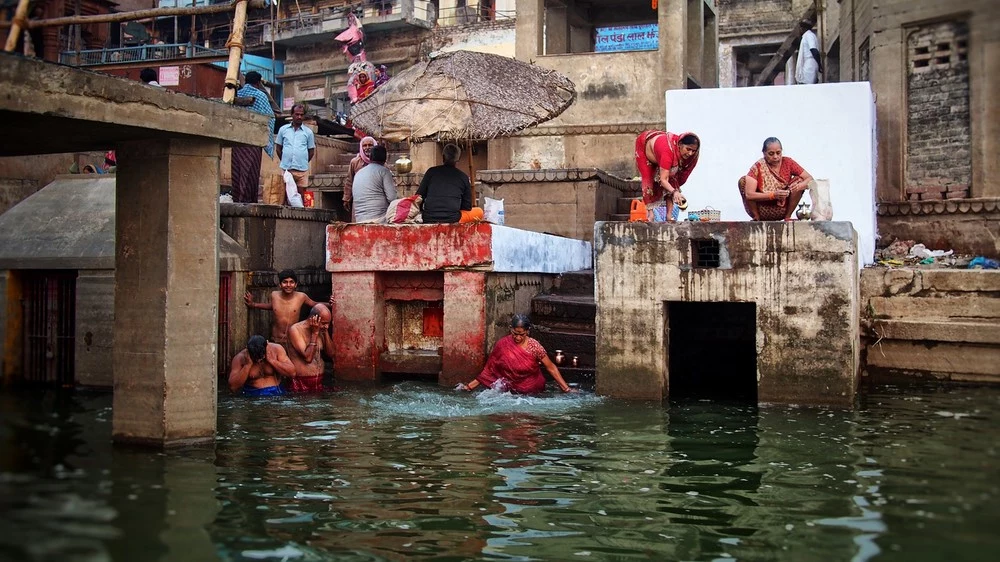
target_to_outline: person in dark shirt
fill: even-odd
[[[424,223],[447,223],[472,222],[483,219],[483,209],[472,207],[471,183],[468,175],[456,168],[455,164],[461,156],[461,150],[456,144],[447,144],[443,149],[443,165],[430,168],[424,175],[417,192],[423,199],[422,212]]]

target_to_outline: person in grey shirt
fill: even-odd
[[[392,173],[385,165],[387,157],[387,149],[381,145],[377,145],[372,149],[370,158],[371,162],[356,174],[353,184],[353,207],[356,222],[380,222],[384,219],[389,203],[398,197]]]

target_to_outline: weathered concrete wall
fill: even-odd
[[[616,213],[618,198],[635,196],[638,190],[637,182],[624,181],[595,169],[549,169],[545,170],[495,170],[479,172],[478,177],[481,196],[504,200],[506,226],[538,232],[546,232],[577,239],[589,241],[593,239],[593,225],[595,221],[609,220]]]
[[[38,182],[30,179],[14,179],[0,178],[0,215],[21,201],[37,191],[41,186]]]
[[[317,209],[298,209],[267,205],[247,205],[223,202],[220,206],[220,227],[251,254],[246,268],[250,271],[279,271],[283,269],[322,271],[325,263],[325,247],[326,225],[337,216],[332,211]]]
[[[899,269],[867,268],[861,272],[862,325],[866,352],[866,373],[874,379],[923,377],[947,380],[1000,383],[1000,298],[1000,271]]]
[[[495,274],[487,276],[485,291],[487,325],[486,326],[485,341],[487,350],[491,350],[496,341],[509,333],[509,322],[513,314],[530,314],[532,297],[551,289],[556,276],[541,274],[513,274],[499,275]]]
[[[75,380],[78,385],[110,388],[113,384],[113,373],[112,369],[114,333],[114,269],[110,270],[79,270],[76,285],[75,334]]]
[[[886,245],[898,239],[915,241],[924,244],[931,249],[953,249],[956,253],[1000,257],[1000,198],[976,198],[878,204],[877,222],[882,245]]]
[[[932,130],[932,136],[938,134],[940,125],[936,122],[912,123],[909,117],[920,105],[914,106],[910,91],[899,86],[907,83],[916,66],[919,53],[910,51],[907,39],[911,34],[947,22],[963,22],[968,25],[968,41],[961,55],[962,46],[956,45],[948,50],[948,59],[953,62],[962,57],[967,57],[968,73],[968,96],[971,138],[967,148],[971,154],[972,174],[968,197],[995,197],[1000,195],[1000,185],[994,180],[1000,172],[1000,101],[994,93],[1000,90],[1000,11],[993,0],[959,0],[943,3],[932,0],[873,0],[872,16],[871,57],[871,78],[876,97],[877,119],[879,124],[878,147],[878,200],[888,202],[906,200],[906,177],[908,145],[912,127]],[[940,155],[942,164],[949,164],[951,152],[964,146],[950,147]]]
[[[683,223],[679,224],[599,223],[595,226],[597,320],[597,351],[596,380],[598,393],[623,398],[662,400],[669,395],[668,351],[666,302],[756,302],[757,382],[759,402],[771,402],[851,405],[854,398],[859,364],[857,235],[849,223],[770,222],[766,223]],[[692,256],[692,240],[716,240],[720,246],[719,268],[696,268]]]

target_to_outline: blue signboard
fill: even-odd
[[[595,47],[595,52],[611,52],[645,50],[658,50],[658,25],[654,23],[641,25],[608,27],[596,28]]]

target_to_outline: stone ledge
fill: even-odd
[[[220,218],[244,217],[265,218],[275,218],[328,223],[338,219],[336,211],[323,209],[309,208],[297,208],[273,205],[233,203],[220,203]]]
[[[967,198],[963,199],[879,203],[877,210],[878,216],[911,216],[961,214],[977,214],[1000,213],[1000,198]]]
[[[487,170],[479,171],[476,176],[478,181],[487,184],[501,184],[547,182],[583,181],[596,180],[624,192],[640,192],[641,182],[619,178],[596,168],[569,168],[567,169],[547,169],[533,170],[529,169],[515,170]]]
[[[554,126],[537,125],[511,134],[507,137],[567,136],[580,135],[637,134],[647,130],[660,130],[663,126],[662,122],[656,123],[633,123],[586,125]]]
[[[313,174],[310,188],[319,191],[342,191],[346,178],[346,174],[321,173],[321,174]],[[395,175],[397,188],[403,189],[410,188],[416,189],[419,185],[423,177],[422,173],[408,173],[410,174]]]
[[[885,340],[900,340],[934,342],[1000,344],[1000,323],[988,322],[958,322],[944,318],[934,318],[924,317],[918,320],[889,319],[862,320],[862,335]]]

